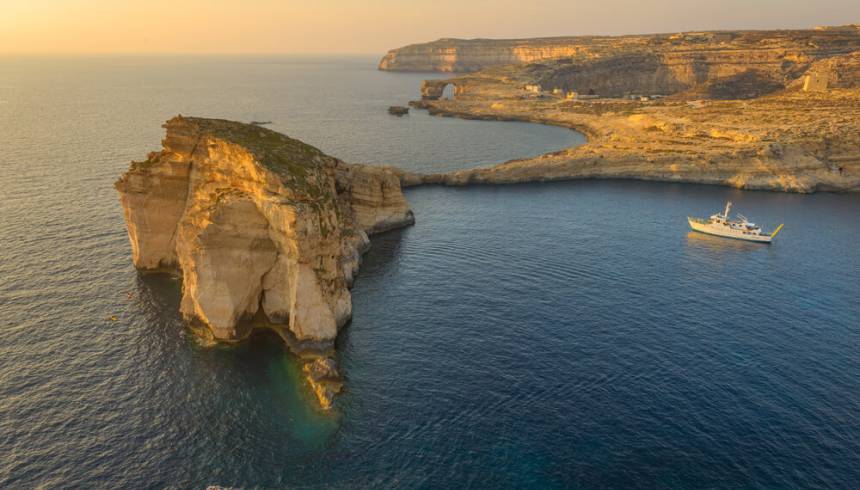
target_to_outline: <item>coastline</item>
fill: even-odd
[[[805,193],[824,191],[846,192],[860,190],[860,58],[860,26],[850,25],[791,31],[734,31],[635,36],[519,40],[443,40],[391,50],[379,65],[381,70],[404,71],[423,66],[442,72],[468,72],[451,78],[423,80],[420,100],[409,103],[434,115],[474,119],[522,121],[566,127],[586,135],[586,145],[475,169],[403,177],[404,186],[421,183],[454,185],[510,183],[593,178],[617,178],[724,185],[737,188]],[[548,41],[559,49],[520,51],[520,46],[544,46]],[[449,46],[458,57],[440,57],[435,47]]]
[[[517,121],[564,127],[581,133],[588,140],[585,144],[550,152],[531,158],[515,159],[493,165],[442,173],[421,174],[394,169],[401,176],[401,186],[499,184],[586,179],[624,179],[718,185],[750,190],[807,193],[824,191],[839,192],[860,192],[859,153],[831,159],[844,165],[834,165],[817,158],[807,141],[795,141],[789,133],[780,138],[760,138],[760,134],[773,132],[777,127],[736,123],[736,129],[727,131],[723,126],[732,126],[732,121],[678,121],[693,116],[704,120],[716,115],[739,114],[752,106],[763,113],[781,105],[788,118],[806,116],[801,106],[822,102],[822,98],[813,95],[788,92],[751,101],[707,101],[697,115],[688,100],[670,100],[646,104],[621,100],[574,102],[556,99],[522,99],[514,90],[491,97],[462,95],[449,99],[411,101],[411,106],[437,116],[482,120]],[[844,90],[833,99],[832,106],[844,102],[859,115],[860,99],[854,91]],[[830,135],[821,135],[823,141]]]

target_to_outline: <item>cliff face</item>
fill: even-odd
[[[803,30],[694,32],[671,34],[641,35],[612,37],[606,36],[567,37],[505,40],[473,39],[442,39],[432,42],[407,46],[389,51],[379,63],[379,70],[408,71],[469,72],[500,65],[531,63],[554,59],[568,58],[576,63],[612,56],[645,53],[664,58],[667,65],[677,67],[669,70],[682,78],[696,78],[701,82],[702,72],[715,65],[726,68],[733,64],[747,67],[785,62],[800,63],[828,56],[846,53],[860,48],[860,30],[857,25]]]
[[[772,89],[769,79],[744,75],[719,83],[710,83],[668,98],[647,101],[612,98],[569,100],[563,95],[527,91],[539,73],[532,65],[498,67],[444,81],[428,81],[422,86],[423,100],[412,104],[436,114],[482,119],[523,120],[569,127],[588,135],[588,144],[530,159],[513,161],[490,167],[433,175],[402,174],[403,184],[438,183],[454,185],[503,183],[590,178],[624,178],[717,184],[743,188],[797,192],[860,191],[860,51],[817,61],[784,88]],[[437,95],[448,82],[458,88],[454,100],[438,99]],[[628,74],[621,69],[614,76],[624,80]],[[755,96],[758,90],[768,95]]]
[[[483,40],[441,39],[433,42],[411,45],[389,51],[379,63],[378,68],[385,71],[426,71],[449,72],[467,72],[476,71],[491,66],[531,62],[546,59],[574,56],[585,52],[585,47],[592,38],[550,38],[548,39],[501,40]]]
[[[162,152],[151,153],[146,161],[133,163],[116,184],[123,205],[135,267],[146,270],[178,270],[183,278],[181,313],[191,322],[201,325],[217,340],[236,341],[246,336],[254,323],[264,323],[300,343],[330,344],[351,315],[350,287],[363,251],[369,244],[367,235],[414,223],[413,215],[401,192],[398,177],[384,169],[347,164],[301,142],[260,127],[230,121],[179,117],[168,120]]]
[[[828,58],[814,63],[806,73],[792,84],[792,88],[799,88],[805,91],[825,91],[836,88],[851,89],[860,88],[860,50],[848,55]]]
[[[554,62],[535,68],[536,82],[544,90],[560,89],[565,92],[571,91],[583,94],[592,93],[607,97],[621,97],[629,94],[660,95],[674,94],[692,89],[703,89],[705,97],[726,99],[751,98],[784,88],[785,84],[803,72],[815,58],[806,54],[786,54],[785,50],[737,51],[703,50],[657,54],[649,53],[622,53],[580,62]]]

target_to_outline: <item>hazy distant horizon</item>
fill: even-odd
[[[688,0],[609,0],[577,3],[561,0],[537,0],[526,5],[510,0],[438,0],[430,6],[395,0],[378,0],[372,3],[353,0],[320,0],[313,5],[287,0],[220,0],[216,2],[205,0],[128,0],[120,3],[101,0],[5,0],[0,25],[0,54],[192,54],[231,54],[382,55],[390,49],[445,38],[517,39],[521,38],[664,33],[685,31],[813,28],[818,25],[842,25],[860,22],[860,3],[855,0],[830,0],[787,6],[780,0],[759,0],[753,5],[741,0],[712,1]]]

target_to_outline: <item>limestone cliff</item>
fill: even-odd
[[[494,66],[530,63],[566,58],[575,63],[622,55],[648,54],[657,57],[666,67],[668,73],[686,80],[722,76],[719,71],[726,70],[736,73],[753,67],[764,67],[765,71],[779,68],[779,63],[802,64],[814,59],[846,53],[858,49],[860,40],[860,30],[857,25],[799,30],[690,32],[670,34],[615,36],[585,36],[503,40],[481,39],[440,39],[429,43],[415,44],[389,51],[379,63],[379,70],[407,71],[472,72]],[[717,68],[717,72],[709,73],[712,67]]]
[[[134,162],[116,184],[123,207],[135,266],[145,270],[177,270],[182,276],[181,314],[192,323],[204,326],[214,339],[233,342],[246,336],[254,325],[264,324],[300,344],[330,345],[339,330],[351,317],[350,287],[362,253],[368,246],[368,235],[414,223],[413,215],[402,195],[398,178],[386,169],[347,164],[299,141],[261,127],[222,120],[178,116],[168,121],[162,151],[150,154],[144,162]]]
[[[427,80],[422,86],[423,100],[411,103],[434,114],[471,118],[531,121],[569,127],[587,135],[588,144],[529,159],[507,162],[495,166],[434,175],[402,174],[402,184],[438,183],[454,185],[594,178],[624,178],[717,184],[744,188],[797,192],[860,191],[860,51],[816,61],[783,86],[774,89],[767,78],[737,77],[726,83],[712,83],[659,100],[632,100],[622,97],[575,100],[558,93],[529,91],[542,70],[529,65],[497,67],[447,80]],[[437,97],[447,83],[457,87],[452,100]],[[621,69],[610,77],[624,79],[629,75]]]
[[[843,56],[835,56],[818,61],[811,66],[804,75],[791,84],[791,88],[800,89],[804,91],[825,92],[831,89],[853,89],[860,88],[860,50]]]
[[[823,79],[825,71],[840,70],[836,66],[827,67],[822,61],[839,58],[860,50],[860,28],[853,26],[802,31],[755,31],[684,33],[671,35],[627,36],[608,38],[564,38],[577,47],[576,54],[545,58],[524,57],[501,67],[498,63],[478,63],[474,66],[488,67],[476,73],[447,80],[429,80],[421,87],[424,99],[438,99],[447,83],[454,85],[454,96],[486,91],[488,79],[508,78],[519,83],[524,95],[555,93],[592,94],[603,97],[622,97],[632,95],[664,95],[683,94],[688,97],[716,99],[750,99],[777,92],[787,87],[815,65],[821,70],[819,75],[811,74],[810,83],[814,86]],[[551,40],[541,39],[520,41],[542,45],[548,42],[561,42],[560,38]],[[482,41],[505,49],[507,41]]]

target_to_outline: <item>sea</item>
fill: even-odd
[[[135,271],[114,182],[132,161],[160,148],[163,121],[177,114],[272,122],[269,126],[349,162],[389,164],[420,172],[448,171],[526,157],[584,143],[584,137],[568,129],[515,122],[475,121],[436,117],[414,109],[401,119],[386,112],[417,97],[421,80],[443,75],[378,72],[375,57],[196,56],[6,57],[0,58],[0,488],[394,488],[853,488],[860,476],[860,194],[750,192],[715,186],[627,181],[590,181],[454,188],[424,187],[405,190],[416,217],[415,226],[375,236],[352,292],[355,317],[336,340],[345,389],[331,414],[320,412],[303,381],[297,360],[276,336],[261,333],[236,346],[205,346],[186,328],[178,312],[181,283],[170,276]],[[772,246],[693,234],[685,217],[711,215],[727,202],[768,229],[786,223]]]

